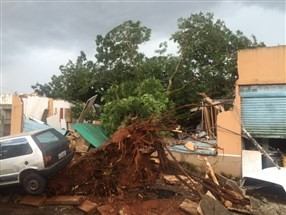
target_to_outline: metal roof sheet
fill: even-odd
[[[51,126],[46,124],[37,122],[33,120],[28,119],[24,119],[23,127],[23,131],[21,132],[28,132],[37,130],[50,128],[54,128],[54,127]],[[55,128],[55,129],[62,134],[65,135],[66,131],[67,130],[61,129]]]
[[[98,147],[108,140],[108,138],[105,133],[103,128],[99,125],[96,125],[87,123],[78,123],[74,125],[73,124],[73,128],[85,139],[92,145],[95,147]]]

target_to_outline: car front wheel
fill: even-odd
[[[33,195],[37,195],[41,194],[44,190],[46,185],[46,179],[41,175],[37,173],[32,173],[28,175],[23,179],[23,187],[26,193]]]

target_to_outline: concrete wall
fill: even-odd
[[[67,112],[70,112],[71,105],[69,102],[62,100],[55,100],[50,98],[44,97],[40,97],[36,95],[29,95],[27,96],[22,96],[23,103],[24,117],[27,119],[31,118],[36,120],[40,120],[56,128],[61,128],[68,129],[67,122],[65,118],[67,114]]]
[[[0,104],[10,104],[11,106],[12,102],[12,99],[13,95],[11,94],[1,94],[0,99]]]
[[[236,85],[236,96],[233,104],[233,108],[231,110],[223,112],[218,114],[217,119],[217,143],[219,148],[218,151],[218,156],[222,159],[218,159],[217,166],[214,170],[219,173],[223,173],[231,175],[235,177],[240,177],[242,173],[242,161],[241,154],[242,150],[241,133],[241,128],[240,105],[240,97],[238,92],[238,88]]]
[[[12,99],[13,95],[9,94],[1,94],[0,99],[0,137],[10,135],[11,125],[11,119]]]
[[[22,132],[23,120],[23,107],[21,99],[19,96],[14,95],[12,101],[12,106],[11,123],[11,129],[10,133],[11,135],[20,133]]]
[[[243,85],[266,84],[281,84],[286,83],[286,46],[276,46],[278,47],[260,48],[254,49],[242,50],[238,52],[238,62],[239,80],[237,81],[237,85]]]
[[[48,109],[49,98],[45,97],[41,97],[36,95],[29,95],[27,96],[22,96],[23,106],[24,113],[23,111],[24,116],[26,119],[33,118],[38,120],[42,120],[42,117],[45,109]]]
[[[54,100],[50,99],[49,104],[49,115],[47,118],[47,122],[48,124],[53,126],[54,127],[60,128],[69,129],[68,123],[71,122],[71,110],[70,112],[71,105],[69,102],[62,100]]]
[[[241,167],[242,163],[241,158],[241,156],[237,156],[233,155],[234,156],[224,155],[218,155],[216,156],[207,156],[208,160],[210,163],[212,167],[215,172],[229,177],[230,178],[236,179],[240,177],[242,172]],[[179,162],[186,162],[192,164],[196,170],[197,170],[204,173],[207,171],[207,166],[202,156],[187,154],[176,152],[172,152],[172,153]]]

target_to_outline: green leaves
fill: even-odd
[[[141,26],[141,22],[134,22],[129,20],[116,27],[106,34],[105,37],[98,35],[96,41],[97,49],[96,47],[97,53],[95,56],[100,66],[101,73],[104,77],[107,73],[110,79],[113,78],[113,83],[117,84],[122,82],[130,78],[136,78],[137,74],[136,73],[137,69],[140,65],[145,55],[139,52],[139,45],[149,40],[150,38],[151,30],[145,26]]]
[[[130,82],[125,82],[120,85],[115,87],[111,87],[107,92],[104,98],[107,102],[104,106],[103,112],[101,115],[101,121],[103,126],[111,133],[112,133],[118,128],[122,126],[127,126],[135,120],[145,118],[151,115],[154,115],[162,113],[168,109],[171,105],[169,100],[164,93],[164,89],[159,80],[153,78],[145,80],[137,86],[135,87],[134,83],[129,85]],[[119,95],[116,99],[111,99],[114,91]],[[129,86],[129,90],[130,91],[126,90],[126,86]],[[133,90],[130,86],[133,86]]]
[[[217,98],[225,97],[229,96],[234,89],[234,85],[237,78],[237,70],[236,66],[237,56],[237,50],[240,49],[264,46],[264,43],[257,43],[255,36],[250,39],[244,36],[242,32],[233,32],[228,28],[226,26],[224,22],[220,20],[214,20],[214,15],[210,13],[203,14],[202,12],[197,14],[193,14],[187,18],[180,18],[178,22],[178,31],[173,34],[172,37],[173,41],[179,43],[180,55],[181,61],[178,62],[178,70],[173,78],[172,86],[170,88],[170,95],[174,91],[172,98],[178,103],[177,97],[183,93],[196,96],[199,100],[198,92],[203,91],[212,97]],[[190,101],[186,100],[184,101],[180,101],[179,103],[189,103]],[[195,100],[194,96],[191,101]],[[180,91],[175,89],[183,89]]]

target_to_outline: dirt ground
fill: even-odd
[[[90,195],[84,197],[96,203],[100,206],[105,205],[109,205],[114,209],[114,213],[107,213],[105,214],[118,214],[155,215],[159,215],[163,214],[168,215],[175,214],[182,215],[186,213],[179,208],[179,206],[185,198],[194,199],[196,198],[188,192],[185,188],[175,185],[167,185],[159,179],[157,184],[138,189],[137,188],[122,192],[116,195],[104,196],[103,197]],[[86,214],[75,206],[63,205],[53,206],[33,207],[20,204],[19,201],[26,195],[20,187],[14,187],[10,188],[0,189],[1,196],[0,197],[0,214],[14,215],[37,214],[53,215],[72,214],[79,215]],[[93,214],[100,214],[98,211]]]
[[[159,180],[155,185],[137,189],[132,189],[120,194],[102,197],[94,196],[85,196],[89,199],[99,205],[110,205],[114,209],[114,213],[107,213],[105,214],[148,215],[181,215],[188,214],[178,207],[186,199],[196,199],[185,187],[178,185],[168,185],[160,180]],[[0,188],[0,214],[7,215],[60,215],[67,214],[82,215],[87,214],[76,207],[77,206],[63,205],[35,207],[19,204],[20,199],[24,197],[25,194],[21,187]],[[286,214],[286,196],[284,191],[278,188],[271,187],[268,187],[257,190],[250,190],[246,192],[251,200],[252,211],[248,214],[261,215],[279,215]],[[94,214],[100,214],[97,210]],[[236,215],[240,213],[232,213]]]

